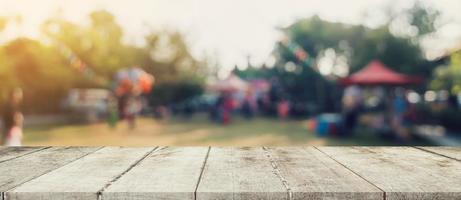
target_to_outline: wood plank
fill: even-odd
[[[265,152],[262,148],[211,148],[196,195],[198,200],[209,200],[232,199],[236,200],[245,199],[288,199],[288,191],[277,174]]]
[[[431,152],[455,159],[459,161],[461,161],[461,147],[416,147],[430,152]]]
[[[387,199],[460,199],[461,195],[461,163],[455,160],[433,154],[409,147],[319,147],[319,149],[341,163],[373,184],[385,191]]]
[[[44,174],[71,162],[97,150],[99,148],[79,148],[57,147],[53,147],[47,149],[23,156],[15,159],[0,163],[0,191],[4,192]]]
[[[47,147],[0,147],[0,163],[3,162],[17,158],[31,153],[45,149]]]
[[[194,194],[196,186],[202,171],[203,165],[206,159],[209,148],[203,147],[187,147],[183,148],[163,148],[151,154],[131,170],[103,191],[102,196],[104,200],[134,199],[138,200],[149,199],[194,199]]]
[[[313,147],[285,147],[283,148],[267,148],[273,160],[277,165],[281,175],[286,181],[292,193],[293,199],[355,199],[359,200],[364,199],[383,199],[384,193],[380,190],[352,172],[323,153]]]
[[[132,148],[106,147],[67,165],[42,176],[26,183],[18,187],[11,191],[6,192],[7,198],[13,200],[57,199],[80,199],[78,200],[90,199],[94,200],[98,199],[98,192],[113,180],[129,169],[148,154],[154,150],[154,148]]]

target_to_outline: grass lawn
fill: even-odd
[[[63,125],[32,127],[25,128],[24,132],[25,136],[24,141],[24,145],[35,146],[43,146],[47,145],[60,146],[98,146],[102,145],[113,146],[152,146],[159,145],[182,146],[201,146],[205,145],[220,146],[259,146],[263,145],[274,146],[303,145],[396,145],[391,141],[383,139],[369,132],[364,131],[357,133],[354,137],[346,138],[321,138],[312,133],[307,130],[307,122],[304,120],[295,120],[281,121],[274,119],[259,118],[248,120],[239,118],[234,120],[230,125],[221,125],[212,123],[204,117],[195,117],[190,119],[182,119],[176,118],[168,120],[158,120],[146,118],[139,119],[136,130],[128,130],[126,123],[120,123],[116,129],[110,129],[107,124],[103,123],[86,125]]]

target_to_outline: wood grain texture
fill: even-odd
[[[31,153],[45,149],[47,147],[0,147],[0,163],[3,162],[20,157]]]
[[[233,200],[248,199],[252,200],[261,199],[288,199],[288,192],[281,180],[277,175],[269,159],[262,148],[216,148],[212,147],[210,151],[197,192],[197,200],[206,200],[235,199]]]
[[[220,199],[359,199],[383,199],[383,190],[387,199],[461,199],[461,163],[459,159],[461,148],[449,147],[329,147],[218,148],[196,147],[172,148],[151,148],[101,147],[87,148],[80,147],[20,148],[0,147],[0,192],[9,200],[73,199],[77,200],[88,199],[116,200],[123,199],[195,199],[199,200]]]
[[[328,157],[323,153],[313,147],[284,147],[282,148],[267,148],[276,163],[282,176],[286,181],[292,193],[293,199],[355,199],[359,200],[364,199],[383,199],[383,192],[377,188],[332,159]]]
[[[132,148],[106,147],[67,165],[53,171],[26,183],[18,187],[11,191],[6,192],[7,199],[16,200],[42,200],[49,199],[53,200],[66,199],[95,200],[99,197],[97,193],[118,176],[127,170],[138,161],[140,160],[155,148]]]
[[[373,184],[385,191],[387,199],[461,199],[461,163],[455,160],[430,153],[409,147],[319,147],[320,150],[324,152]]]
[[[461,148],[459,147],[416,147],[431,152],[455,159],[459,161],[461,161]]]
[[[46,149],[14,159],[0,163],[0,191],[4,192],[33,179],[71,162],[97,150],[99,148],[81,148],[55,147]]]
[[[164,148],[157,150],[150,155],[106,189],[102,194],[103,200],[127,200],[134,199],[138,200],[167,199],[195,199],[194,194],[209,148],[205,147],[185,147],[183,148]]]

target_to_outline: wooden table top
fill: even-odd
[[[203,147],[145,147],[141,148],[123,147],[0,147],[0,189],[2,200],[81,199],[97,200],[188,199],[208,200],[217,199],[360,199],[461,199],[461,148],[451,147],[243,147],[239,148]]]

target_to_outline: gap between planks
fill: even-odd
[[[1,161],[0,162],[1,163],[13,160],[14,159],[22,157],[30,154],[44,150],[51,148],[50,146],[46,146],[48,147],[43,147],[37,148],[37,149],[18,156],[14,157]]]
[[[102,195],[105,190],[111,185],[118,180],[124,175],[134,168],[136,166],[146,158],[154,152],[158,150],[161,150],[167,147],[158,148],[160,147],[155,147],[150,151],[146,153],[146,154],[136,161],[120,174],[113,179],[108,182],[104,187],[97,192],[97,200],[101,200],[103,199]]]
[[[444,157],[446,158],[455,160],[461,162],[461,160],[453,157],[449,156],[433,151],[432,151],[428,149],[422,148],[423,147],[412,146],[412,147],[425,152],[433,154]]]
[[[47,147],[43,147],[37,148],[37,149],[21,155],[17,156],[1,161],[0,162],[1,163],[5,162],[18,158],[34,153],[40,151],[50,148],[52,147],[48,146]],[[0,200],[5,200],[6,198],[5,199],[5,194],[4,192],[0,192]]]
[[[11,191],[12,191],[17,188],[33,180],[51,172],[58,169],[63,167],[78,160],[79,160],[84,157],[94,153],[100,150],[105,147],[100,147],[96,149],[96,150],[83,155],[63,165],[53,169],[47,171],[28,180],[22,183],[17,185],[7,191]],[[4,192],[2,192],[2,200],[7,200],[5,193],[6,191]],[[66,148],[73,148],[71,147],[63,147]],[[50,146],[49,148],[51,148]],[[36,150],[35,152],[37,152]]]
[[[292,200],[293,198],[292,192],[286,179],[282,176],[280,171],[276,162],[272,157],[270,152],[268,151],[266,147],[262,147],[266,157],[268,158],[274,173],[280,180],[284,186],[287,191],[287,196],[289,200]],[[197,191],[199,187],[201,180],[205,170],[205,167],[207,163],[209,155],[210,152],[212,147],[209,147],[204,161],[202,166],[200,175],[198,180],[196,186],[194,193],[194,200],[197,200]]]
[[[287,180],[283,177],[280,171],[276,161],[273,158],[267,147],[262,147],[266,155],[266,156],[269,160],[272,167],[274,171],[274,173],[280,180],[284,186],[287,191],[287,194],[288,200],[293,200],[293,194],[291,189],[289,185]]]
[[[199,187],[199,185],[201,181],[204,171],[206,165],[208,160],[209,154],[211,150],[211,146],[209,146],[208,149],[207,153],[204,160],[203,165],[202,165],[200,174],[197,182],[196,187],[194,191],[194,200],[197,200],[197,191]]]
[[[318,147],[314,146],[315,150],[316,149],[325,155],[329,158],[333,160],[342,166],[356,175],[373,186],[380,190],[383,194],[383,200],[386,200],[386,192],[382,189],[365,178],[356,172],[349,168],[347,166],[335,159],[331,156],[319,149]]]
[[[131,170],[137,165],[154,152],[165,148],[156,147],[150,151],[144,156],[138,160],[133,164],[126,170],[112,180],[98,192],[98,199],[102,199],[102,192],[113,183],[119,179],[125,174]],[[269,159],[275,174],[279,177],[283,184],[286,188],[290,199],[292,199],[292,194],[289,194],[292,192],[287,181],[282,177],[278,168],[277,163],[273,158],[271,154],[266,147],[262,147],[266,155]],[[340,162],[318,148],[314,147],[317,150],[342,166],[378,189],[383,193],[383,199],[386,200],[386,192],[380,188]],[[205,159],[202,166],[199,178],[197,182],[194,194],[194,198],[197,199],[197,190],[201,181],[208,159],[210,153],[211,147],[208,147],[208,150],[206,154]],[[96,152],[100,150],[105,147],[101,147],[96,150],[92,152],[86,154],[80,157],[55,169],[49,171],[37,176],[11,189],[11,190],[21,185],[55,170],[65,166],[82,158]],[[454,158],[435,152],[422,148],[416,147],[412,147],[414,148],[428,153],[433,154],[455,160],[460,161],[459,159]],[[36,152],[46,149],[51,147],[44,147],[37,150],[18,157],[20,157]],[[0,198],[2,200],[6,200],[5,193],[1,191]]]

